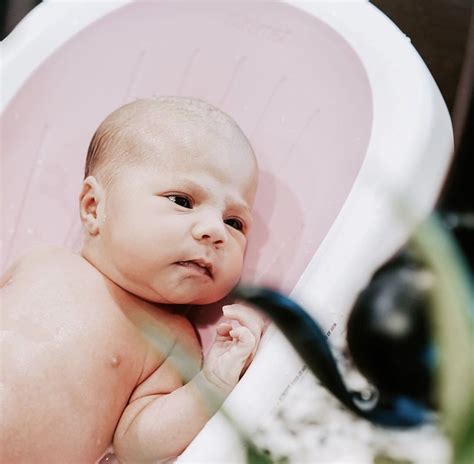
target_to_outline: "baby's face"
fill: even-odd
[[[119,173],[106,193],[104,215],[100,236],[103,261],[107,267],[104,273],[126,290],[150,301],[174,304],[204,304],[216,301],[225,296],[239,280],[251,221],[251,210],[256,188],[256,166],[248,149],[238,140],[233,141],[199,137],[195,139],[188,134],[182,139],[160,139],[159,147],[151,137],[144,142],[143,148],[151,154],[159,149],[159,162],[144,161],[141,165],[126,167]]]

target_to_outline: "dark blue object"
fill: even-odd
[[[419,310],[419,298],[415,291],[408,300],[410,307],[403,310],[406,322],[404,327],[409,330],[404,334],[399,332],[394,346],[388,333],[384,333],[383,323],[379,324],[380,331],[373,334],[380,344],[386,351],[394,350],[392,358],[397,362],[396,350],[401,348],[403,352],[403,361],[409,364],[408,371],[413,373],[419,367],[423,372],[416,376],[416,380],[405,375],[403,366],[386,381],[386,376],[394,367],[385,359],[377,358],[382,362],[371,364],[374,353],[371,347],[371,334],[366,329],[366,324],[371,318],[380,316],[378,306],[372,304],[379,295],[377,289],[370,295],[362,293],[355,305],[353,311],[354,316],[348,327],[348,339],[355,350],[352,354],[356,365],[372,381],[379,391],[379,395],[376,401],[372,398],[366,399],[358,392],[348,390],[340,373],[323,331],[307,312],[291,299],[269,288],[237,286],[233,293],[234,297],[246,301],[266,313],[287,338],[310,369],[321,382],[339,401],[356,414],[372,422],[388,427],[405,427],[416,426],[426,421],[430,413],[428,407],[432,364],[425,321]],[[395,295],[404,294],[406,288],[398,282],[394,289],[389,274],[406,268],[408,262],[398,256],[374,275],[375,283],[381,288],[390,290]],[[379,322],[385,320],[389,312],[398,310],[399,299],[393,298],[396,307],[385,306]],[[409,335],[408,346],[404,346],[403,335]],[[397,379],[396,385],[391,384],[393,377]],[[382,274],[384,278],[381,286],[379,278]],[[418,311],[411,312],[414,305]],[[413,345],[419,334],[421,338]],[[362,331],[358,334],[360,322]],[[410,387],[413,383],[417,384],[414,388]],[[415,368],[411,362],[415,359]]]
[[[436,352],[433,344],[428,316],[431,304],[431,296],[435,281],[433,273],[408,249],[404,249],[374,274],[369,285],[360,293],[352,309],[347,326],[347,341],[352,358],[359,369],[382,393],[382,400],[398,396],[408,397],[430,406],[435,406],[430,393],[433,389],[433,373],[436,362]]]

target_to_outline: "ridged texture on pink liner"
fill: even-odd
[[[166,94],[188,95],[202,98],[228,112],[250,138],[258,158],[261,173],[255,208],[255,225],[251,233],[243,275],[243,281],[274,285],[286,293],[292,289],[321,243],[344,203],[366,154],[372,123],[372,97],[367,75],[357,55],[338,33],[316,18],[283,3],[253,2],[192,3],[188,2],[139,2],[125,6],[96,21],[66,42],[35,71],[2,115],[2,269],[24,250],[42,243],[61,244],[79,251],[81,235],[77,201],[88,143],[97,125],[111,110],[138,97]],[[205,307],[194,313],[207,345],[217,316]]]

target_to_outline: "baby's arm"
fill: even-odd
[[[224,308],[224,313],[227,318],[238,322],[238,326],[234,330],[230,324],[225,323],[218,326],[216,337],[202,368],[187,384],[183,385],[180,374],[175,368],[180,349],[174,350],[160,368],[137,389],[121,418],[114,436],[114,446],[117,456],[121,463],[156,463],[180,455],[219,407],[238,381],[242,372],[250,363],[259,342],[263,325],[261,318],[254,312],[240,305],[232,305]],[[200,349],[192,326],[188,325],[181,328],[185,336],[187,348],[192,350],[195,356]]]

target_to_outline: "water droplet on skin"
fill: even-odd
[[[113,356],[110,361],[113,368],[114,367],[118,367],[120,363],[120,357],[118,356]]]
[[[98,464],[102,464],[113,463],[114,461],[114,454],[112,453],[107,453],[99,462]]]

